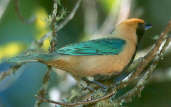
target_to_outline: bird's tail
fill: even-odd
[[[53,59],[58,57],[58,55],[52,54],[35,54],[31,55],[22,55],[8,59],[7,62],[18,63],[34,62],[38,62],[36,61],[41,62],[45,62]]]

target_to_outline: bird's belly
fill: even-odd
[[[112,75],[120,73],[126,65],[127,65],[128,61],[125,61],[122,56],[114,55],[97,55],[93,56],[64,56],[60,58],[56,61],[49,65],[54,65],[55,62],[56,68],[65,70],[65,71],[69,72],[74,75],[77,76],[82,77],[87,76],[104,75]]]
[[[75,66],[77,66],[75,71],[80,75],[92,76],[99,75],[107,75],[118,74],[123,69],[125,65],[119,57],[115,55],[114,56],[108,55],[105,55],[101,56],[90,56],[80,57],[80,59],[78,63],[77,62]]]

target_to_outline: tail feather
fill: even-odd
[[[7,62],[11,62],[20,63],[29,62],[44,61],[45,62],[51,60],[55,58],[57,58],[58,55],[52,54],[34,54],[32,55],[23,55],[11,58],[7,60]]]

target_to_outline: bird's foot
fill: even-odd
[[[109,87],[91,78],[86,79],[88,78],[84,78],[82,79],[88,83],[92,83],[103,89],[105,91],[106,91],[110,88]]]
[[[81,79],[79,86],[82,90],[86,90],[87,89],[90,91],[94,91],[94,88],[93,88],[89,86],[88,85],[86,81],[82,80]]]

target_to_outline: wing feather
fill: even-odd
[[[125,45],[125,40],[124,40],[117,38],[106,38],[104,39],[90,40],[90,41],[78,43],[69,45],[64,47],[57,50],[56,53],[64,55],[81,55],[79,56],[84,55],[115,55],[120,53],[123,49]]]

